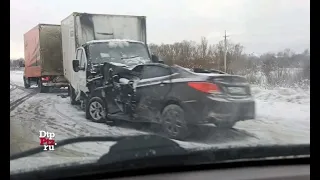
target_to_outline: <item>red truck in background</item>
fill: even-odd
[[[24,74],[23,79],[25,88],[29,88],[33,84],[37,84],[40,89],[42,93],[48,92],[51,87],[68,87],[68,81],[64,78],[63,71],[62,45],[61,34],[61,30],[60,25],[46,24],[39,24],[24,34],[24,55],[25,63]]]

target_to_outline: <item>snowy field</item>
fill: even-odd
[[[177,141],[182,147],[190,149],[199,149],[215,147],[236,146],[253,146],[261,144],[289,144],[310,143],[310,90],[283,88],[266,89],[256,86],[251,86],[256,100],[256,119],[237,123],[234,129],[225,131],[218,130],[211,126],[202,127],[197,136],[192,137],[186,141]],[[45,94],[39,93],[35,87],[27,90],[23,88],[22,71],[10,71],[10,128],[11,132],[10,139],[10,153],[12,154],[30,149],[30,148],[39,146],[39,129],[56,133],[57,144],[61,140],[67,138],[81,136],[104,135],[113,136],[152,133],[146,129],[128,125],[120,126],[111,126],[91,122],[85,119],[84,112],[77,107],[70,105],[69,98],[63,98],[59,96],[62,93],[51,93]],[[95,143],[79,143],[59,148],[52,152],[44,152],[35,156],[31,161],[27,158],[11,162],[11,168],[15,169],[20,167],[24,168],[27,163],[39,164],[44,165],[43,162],[50,162],[50,164],[73,161],[83,161],[83,159],[91,160],[96,158],[102,154],[108,152],[109,148],[115,142],[99,142]]]

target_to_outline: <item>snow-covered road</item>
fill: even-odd
[[[310,143],[310,90],[294,89],[285,88],[264,89],[254,86],[252,88],[256,101],[256,109],[257,119],[237,123],[234,129],[226,131],[218,130],[212,126],[202,127],[196,135],[187,141],[176,141],[183,147],[192,149],[240,145],[277,144]],[[69,99],[61,97],[61,93],[51,93],[45,94],[39,93],[35,87],[27,90],[23,88],[22,71],[10,71],[10,103],[11,107],[10,118],[11,139],[10,150],[12,154],[39,146],[39,130],[44,130],[56,133],[56,142],[63,139],[78,136],[101,135],[111,135],[109,136],[140,134],[141,133],[151,133],[141,125],[139,129],[134,125],[109,126],[105,124],[100,124],[91,122],[85,119],[84,112],[75,107],[70,105]],[[98,143],[80,143],[59,148],[55,151],[42,153],[37,156],[56,157],[91,157],[98,156],[108,151],[113,142],[100,142]]]

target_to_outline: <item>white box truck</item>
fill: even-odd
[[[124,56],[128,59],[134,56],[146,61],[158,62],[158,58],[151,55],[147,46],[146,29],[146,16],[140,16],[115,15],[99,14],[77,13],[73,13],[61,22],[62,44],[64,75],[69,83],[69,91],[71,104],[75,104],[78,102],[84,102],[90,93],[90,88],[88,84],[90,82],[98,76],[95,67],[100,64],[111,59],[120,63]]]

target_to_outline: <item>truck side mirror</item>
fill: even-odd
[[[80,65],[79,60],[74,60],[72,61],[73,69],[76,73],[77,72],[80,70],[79,65],[79,63]]]

